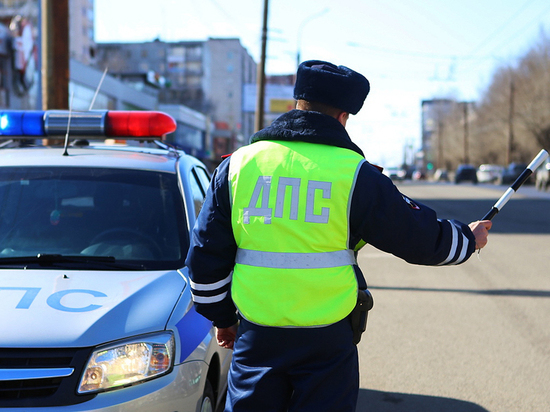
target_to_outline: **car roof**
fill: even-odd
[[[103,167],[129,169],[154,170],[174,173],[176,168],[176,160],[182,156],[170,151],[150,149],[145,150],[133,147],[127,147],[111,148],[91,146],[84,148],[69,147],[65,156],[63,148],[51,147],[37,147],[5,148],[0,150],[1,166],[33,166],[66,167]]]

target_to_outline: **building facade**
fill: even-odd
[[[454,107],[454,101],[449,99],[433,99],[431,100],[424,100],[421,102],[422,124],[422,134],[421,151],[422,155],[421,162],[421,167],[428,173],[438,168],[444,168],[444,153],[445,149],[444,144],[445,141],[444,136],[445,132],[444,121]]]
[[[77,60],[85,64],[91,64],[94,62],[96,49],[95,45],[94,26],[94,0],[69,0],[69,48],[70,58]]]
[[[141,43],[97,43],[96,67],[101,70],[107,66],[111,76],[127,82],[153,85],[159,88],[159,103],[169,105],[184,105],[205,115],[209,120],[210,129],[209,150],[214,159],[231,152],[242,145],[254,131],[254,114],[243,110],[244,100],[244,84],[255,83],[257,65],[238,39],[217,39],[211,38],[205,41],[164,42],[159,40]]]
[[[40,0],[0,0],[0,107],[4,108],[25,109],[39,109],[41,105],[40,63]]]

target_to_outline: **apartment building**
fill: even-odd
[[[89,65],[93,63],[95,55],[94,28],[94,0],[69,0],[69,48],[70,58],[74,59],[84,64]]]
[[[157,40],[140,43],[97,43],[96,67],[101,70],[107,66],[110,75],[127,82],[152,84],[159,88],[159,103],[183,105],[206,115],[210,122],[211,149],[215,157],[231,152],[242,145],[254,130],[254,114],[243,110],[244,90],[245,85],[255,83],[257,66],[248,52],[237,38],[210,38],[205,41],[189,41],[167,42]]]

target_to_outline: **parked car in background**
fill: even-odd
[[[391,179],[395,181],[399,181],[404,180],[406,174],[405,170],[399,167],[387,167],[383,169],[383,173]]]
[[[513,162],[504,169],[500,176],[497,180],[497,184],[512,184],[520,175],[526,168],[528,164],[522,163]],[[527,184],[533,183],[532,176],[524,183]]]
[[[544,191],[547,190],[550,174],[550,160],[548,159],[536,170],[535,177],[535,181],[536,189]]]
[[[462,182],[469,181],[475,184],[479,183],[478,182],[477,175],[477,169],[473,165],[469,164],[462,164],[458,166],[456,171],[454,180],[455,184],[461,183]]]
[[[413,171],[412,176],[412,180],[417,181],[424,180],[426,179],[426,175],[425,172],[420,169],[417,169]]]
[[[477,176],[478,182],[483,183],[493,183],[497,181],[499,177],[502,173],[504,168],[502,166],[494,164],[483,164],[479,166],[476,174]]]
[[[449,180],[449,178],[448,173],[446,169],[437,169],[434,174],[434,178],[433,176],[434,181],[441,182],[448,182]]]

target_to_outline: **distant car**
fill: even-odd
[[[478,182],[483,183],[493,183],[497,181],[501,175],[503,171],[503,167],[499,165],[493,164],[483,164],[479,166],[477,172],[477,176]]]
[[[535,181],[536,189],[543,191],[547,190],[550,174],[550,160],[546,160],[546,162],[537,169],[535,175]]]
[[[509,166],[505,168],[500,176],[497,181],[498,184],[510,184],[514,182],[526,168],[528,164],[522,163],[511,162]],[[533,183],[533,181],[530,177],[525,183],[526,184]]]
[[[407,172],[403,169],[398,167],[388,167],[383,169],[383,173],[391,179],[394,180],[401,181],[399,180],[404,180],[406,173]]]
[[[437,169],[434,174],[434,180],[438,182],[443,182],[441,181],[448,182],[449,180],[449,178],[448,173],[446,169]]]
[[[424,180],[426,179],[426,175],[422,170],[418,169],[417,169],[413,171],[412,176],[412,180],[417,181]]]
[[[456,171],[454,180],[455,184],[457,184],[465,181],[469,181],[474,184],[478,184],[477,173],[477,169],[473,165],[467,164],[462,164],[458,166]]]

